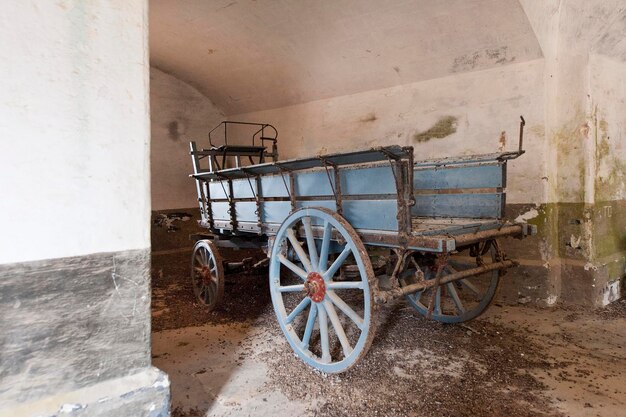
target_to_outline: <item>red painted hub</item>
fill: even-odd
[[[210,268],[206,265],[202,265],[200,275],[204,284],[207,285],[212,281],[212,278]]]
[[[325,284],[323,278],[319,273],[315,272],[308,273],[307,279],[304,285],[304,289],[307,294],[313,301],[318,303],[322,301],[325,297],[326,289]]]

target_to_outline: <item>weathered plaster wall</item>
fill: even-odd
[[[164,374],[150,367],[150,252],[149,148],[150,140],[148,82],[147,0],[96,2],[73,0],[50,2],[24,1],[4,3],[0,21],[0,166],[0,212],[5,220],[0,244],[0,416],[81,416],[169,416],[169,381]]]
[[[0,188],[3,194],[0,200],[0,212],[6,221],[1,236],[0,264],[5,263],[148,247],[150,206],[149,193],[149,124],[146,22],[144,1],[115,1],[107,5],[80,1],[45,2],[21,1],[6,3],[0,16],[0,108],[0,165]]]
[[[550,270],[551,299],[569,303],[593,305],[603,305],[619,296],[619,282],[623,278],[626,231],[623,220],[626,216],[623,187],[624,179],[624,87],[626,72],[624,67],[626,24],[626,5],[619,1],[574,1],[563,2],[543,2],[521,1],[537,36],[545,56],[545,123],[548,196],[549,204],[539,208],[538,220],[545,225],[540,231],[544,244],[546,265]]]
[[[528,153],[510,164],[507,201],[515,203],[541,203],[546,201],[544,173],[543,90],[543,60],[533,60],[497,68],[472,72],[380,90],[376,90],[281,108],[229,116],[230,119],[272,123],[279,128],[279,151],[282,158],[302,157],[314,154],[345,151],[389,144],[412,145],[418,159],[445,156],[497,152],[502,149],[517,150],[519,117],[522,113],[527,121],[524,147]]]
[[[195,184],[188,176],[192,171],[191,160],[189,154],[189,141],[193,139],[201,142],[206,146],[207,132],[224,119],[223,113],[213,105],[209,99],[187,84],[155,67],[150,67],[151,143],[151,151],[150,155],[151,171],[152,209],[157,210],[192,207],[197,206]]]

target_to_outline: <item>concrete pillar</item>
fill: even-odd
[[[169,416],[169,382],[167,376],[151,366],[150,332],[149,153],[150,136],[148,86],[147,0],[92,2],[73,0],[47,2],[30,0],[5,2],[0,19],[0,181],[0,212],[5,220],[0,239],[0,416],[88,415],[93,416]]]

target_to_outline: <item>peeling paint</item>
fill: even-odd
[[[158,227],[166,227],[168,232],[175,232],[180,229],[173,222],[180,221],[188,221],[192,218],[191,214],[183,212],[176,212],[172,213],[162,213],[158,214],[154,220],[154,225]]]
[[[602,305],[605,306],[621,298],[621,285],[619,280],[612,282],[608,283],[603,293]]]
[[[584,266],[584,270],[587,271],[591,270],[596,271],[598,270],[597,266],[596,266],[592,263],[591,262],[587,262]]]
[[[533,219],[539,216],[539,212],[535,209],[533,208],[524,213],[519,215],[515,220],[515,222],[525,222],[528,220]]]
[[[497,48],[490,48],[459,56],[454,59],[452,67],[452,72],[461,72],[473,70],[477,68],[484,67],[496,64],[499,65],[515,62],[516,58],[515,56],[509,57],[508,46],[502,46]]]
[[[71,413],[75,411],[83,409],[87,407],[87,405],[83,404],[72,404],[66,403],[61,406],[59,410],[60,413]]]
[[[555,305],[558,299],[559,298],[555,295],[553,294],[549,296],[548,296],[546,300],[546,304],[549,306],[551,306]]]
[[[499,138],[499,146],[498,148],[499,152],[503,152],[505,150],[506,146],[506,132],[504,131],[502,131]]]
[[[413,139],[417,142],[426,142],[434,138],[440,139],[456,133],[457,129],[457,123],[458,119],[454,116],[446,116],[439,119],[432,127],[425,131],[413,134]]]

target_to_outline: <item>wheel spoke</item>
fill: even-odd
[[[307,273],[302,269],[287,259],[284,255],[280,254],[278,256],[279,261],[285,266],[293,272],[302,279],[305,280],[307,279]]]
[[[323,277],[326,280],[331,279],[335,274],[340,267],[350,254],[352,249],[346,245],[344,249],[331,265],[328,270],[324,272]]]
[[[461,314],[465,313],[465,309],[462,302],[459,297],[459,296],[452,282],[446,284],[447,289],[452,299],[459,314]]]
[[[199,265],[204,265],[204,261],[201,254],[201,251],[197,251],[199,252],[196,252],[195,259]]]
[[[308,296],[304,298],[289,315],[286,319],[286,324],[291,324],[293,321],[297,316],[299,314],[310,304],[311,300]]]
[[[328,315],[328,316],[342,347],[344,353],[344,357],[348,357],[353,350],[349,342],[344,330],[342,326],[335,310],[332,304],[328,301],[324,301],[324,307]]]
[[[435,314],[440,315],[442,314],[441,305],[441,286],[438,286],[436,290],[435,301],[435,306],[434,311],[435,309]]]
[[[353,321],[360,330],[362,330],[364,321],[344,300],[335,293],[330,291],[326,293],[328,297],[334,305],[338,308],[349,318]]]
[[[209,264],[208,256],[206,251],[203,247],[200,251],[204,266]]]
[[[331,240],[332,226],[329,222],[325,222],[323,236],[321,246],[319,264],[319,271],[323,272],[326,270],[328,263],[328,257],[330,245]]]
[[[458,281],[462,282],[460,283],[466,287],[477,296],[480,296],[480,291],[470,282],[466,279],[462,279]]]
[[[363,289],[365,284],[361,281],[349,281],[335,282],[331,281],[326,283],[327,290],[328,289],[336,290],[341,289]]]
[[[318,304],[318,316],[320,331],[320,336],[322,352],[322,356],[321,358],[322,362],[329,363],[331,359],[329,344],[328,326],[327,319],[327,315],[325,310],[322,305]]]
[[[211,297],[211,291],[208,285],[203,285],[200,293],[201,299],[205,301],[203,302],[208,305]]]
[[[302,340],[302,346],[304,349],[308,349],[309,345],[310,338],[312,333],[315,321],[317,314],[317,307],[316,303],[312,303],[310,308],[304,333]]]
[[[276,288],[278,292],[296,292],[303,291],[304,289],[304,284],[296,284],[298,285],[281,286],[277,286]]]
[[[302,220],[303,222],[307,244],[311,265],[312,271],[317,271],[319,266],[319,260],[316,245],[311,226],[311,217],[304,217]]]
[[[287,231],[287,236],[300,260],[304,267],[307,272],[312,272],[313,270],[310,261],[306,255],[300,243],[297,239],[292,228]]]

